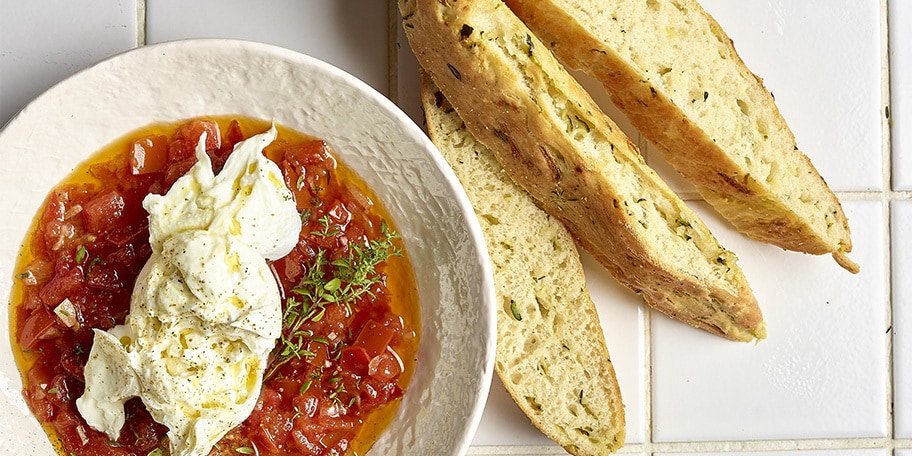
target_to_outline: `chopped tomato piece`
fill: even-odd
[[[353,346],[364,348],[369,358],[376,357],[385,351],[393,336],[394,332],[392,328],[382,325],[374,320],[369,320],[361,330]]]
[[[131,148],[130,161],[131,172],[135,175],[155,173],[163,171],[168,158],[168,138],[163,135],[149,135],[134,141]]]
[[[367,371],[371,359],[366,350],[362,347],[349,346],[342,349],[340,361],[341,365],[346,369],[354,371],[354,372],[363,373]]]
[[[93,333],[86,330],[82,336],[75,338],[72,343],[68,343],[66,348],[62,350],[59,364],[63,371],[76,378],[84,378],[84,367],[87,362],[90,348],[91,349]]]
[[[42,227],[43,237],[36,236],[35,240],[43,238],[43,242],[33,242],[32,244],[37,253],[50,251],[54,252],[70,247],[76,237],[77,229],[76,223],[79,218],[75,217],[83,211],[83,203],[89,199],[90,195],[83,189],[76,186],[64,186],[53,193],[48,200],[40,222]]]
[[[280,402],[285,400],[289,401],[299,393],[301,388],[301,384],[299,380],[290,378],[282,378],[274,380],[268,387],[264,387],[261,393],[260,401],[257,407],[267,406],[271,407],[276,405]]]
[[[313,354],[310,364],[317,366],[322,366],[329,358],[328,348],[326,344],[321,342],[311,341],[307,343],[307,350]]]
[[[295,284],[303,276],[304,272],[303,261],[306,257],[300,250],[294,249],[286,256],[277,260],[270,265],[279,277],[286,277],[290,279],[288,283]]]
[[[236,120],[233,120],[226,131],[224,141],[218,149],[214,150],[210,149],[209,154],[214,170],[220,170],[233,150],[234,146],[236,144],[244,139],[244,137],[239,124]]]
[[[216,122],[208,120],[191,120],[179,128],[172,139],[168,152],[168,158],[172,161],[177,161],[185,159],[189,157],[193,157],[201,135],[206,132],[206,142],[205,146],[207,151],[213,151],[218,149],[221,145],[221,139],[218,125]]]
[[[160,447],[162,443],[161,435],[163,426],[154,422],[145,410],[141,410],[142,404],[135,399],[127,403],[126,412],[129,415],[134,417],[141,416],[141,419],[135,419],[129,420],[121,431],[121,440],[125,440],[132,444],[133,450],[128,454],[149,454],[156,448]]]
[[[240,123],[236,120],[232,120],[225,134],[225,143],[224,147],[228,147],[233,148],[235,144],[242,141],[245,137],[241,128]]]
[[[183,175],[196,163],[196,159],[193,155],[184,159],[170,164],[166,170],[164,180],[166,185],[170,186],[178,179]]]
[[[292,165],[298,167],[306,165],[319,165],[324,170],[335,168],[335,164],[326,142],[322,140],[312,140],[297,144],[286,146],[283,150],[284,157]]]
[[[391,348],[382,354],[371,359],[368,369],[368,374],[374,378],[386,382],[393,380],[401,374],[403,368],[401,360]]]
[[[38,360],[27,374],[27,386],[24,392],[24,396],[30,407],[36,413],[36,417],[43,422],[52,419],[56,411],[54,404],[47,400],[47,391],[54,376],[54,365],[52,361]]]
[[[40,295],[43,303],[49,308],[53,308],[60,304],[63,300],[81,288],[84,283],[84,275],[81,268],[75,267],[62,272],[58,272],[44,287],[41,291]]]
[[[116,269],[110,265],[106,264],[98,264],[91,267],[87,274],[86,283],[89,287],[105,290],[115,290],[123,288],[125,285],[121,279]]]
[[[20,346],[25,350],[31,350],[36,348],[40,340],[48,339],[60,334],[60,330],[56,326],[55,316],[45,309],[40,307],[28,318],[22,326],[19,335]]]
[[[295,193],[298,210],[310,209],[317,205],[314,199],[309,197],[304,197],[312,192],[318,193],[330,185],[330,176],[336,167],[336,162],[329,153],[328,146],[324,141],[316,140],[285,147],[281,150],[284,155],[282,164],[286,177],[286,185]]]
[[[106,233],[118,225],[118,221],[123,214],[125,205],[123,196],[116,190],[111,190],[92,199],[82,208],[82,217],[85,228],[88,232],[96,235]]]
[[[264,414],[258,424],[257,441],[267,452],[272,453],[278,452],[284,447],[293,427],[293,419],[291,414],[287,412],[273,411],[273,413]]]
[[[66,193],[58,191],[53,194],[48,200],[41,218],[41,223],[43,224],[55,221],[60,222],[64,221],[64,215],[66,211],[65,203],[66,199]]]

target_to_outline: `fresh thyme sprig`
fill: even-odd
[[[331,261],[327,258],[328,252],[318,248],[312,264],[293,291],[295,296],[288,297],[283,314],[283,331],[274,354],[274,360],[266,379],[271,378],[281,366],[293,359],[315,355],[309,348],[311,342],[329,344],[328,340],[302,328],[309,322],[319,322],[325,314],[327,306],[334,304],[344,305],[350,314],[352,305],[367,296],[373,297],[372,287],[383,279],[376,268],[393,256],[402,256],[402,251],[392,242],[399,237],[383,220],[379,238],[368,241],[365,245],[350,245],[348,256]],[[328,237],[338,234],[338,227],[333,226],[327,216],[319,218],[322,228],[310,234]]]

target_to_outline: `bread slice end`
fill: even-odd
[[[474,138],[427,73],[422,72],[421,94],[429,135],[464,187],[479,219],[494,269],[494,279],[500,304],[497,309],[498,337],[495,370],[509,394],[534,425],[568,452],[578,456],[608,455],[623,447],[626,438],[624,407],[596,308],[589,294],[575,242],[563,225],[538,207],[532,197],[512,181],[490,151]]]
[[[848,252],[843,250],[839,250],[832,253],[832,256],[837,263],[842,267],[852,273],[856,274],[860,272],[860,267],[858,264],[848,257]]]

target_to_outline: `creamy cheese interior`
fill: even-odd
[[[285,185],[279,167],[261,152],[276,138],[275,127],[238,144],[217,176],[204,149],[205,135],[200,140],[195,153],[199,161],[164,195],[150,195],[142,202],[149,214],[150,237],[153,253],[137,279],[126,323],[107,331],[96,330],[92,350],[85,370],[86,390],[75,404],[89,425],[116,440],[125,421],[124,402],[133,397],[140,397],[156,421],[167,426],[172,456],[202,456],[208,454],[216,442],[250,415],[259,394],[267,358],[281,332],[281,306],[278,286],[267,262],[284,256],[297,244],[301,223],[292,194]]]

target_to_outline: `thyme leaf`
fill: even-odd
[[[393,256],[402,256],[401,249],[393,243],[399,236],[382,221],[380,236],[363,244],[351,244],[347,256],[330,261],[326,249],[318,249],[310,266],[297,285],[292,290],[293,296],[287,297],[283,314],[283,331],[273,355],[271,367],[265,378],[270,379],[281,366],[293,359],[315,356],[310,343],[331,344],[327,338],[315,335],[310,331],[302,329],[308,322],[320,322],[325,315],[327,307],[334,304],[345,306],[346,311],[351,312],[351,306],[365,298],[374,296],[372,289],[385,278],[376,268]],[[319,218],[321,228],[312,234],[319,236],[332,236],[341,229],[333,224],[328,216]]]
[[[77,264],[81,264],[85,259],[88,252],[84,245],[80,245],[76,253],[75,260]]]

